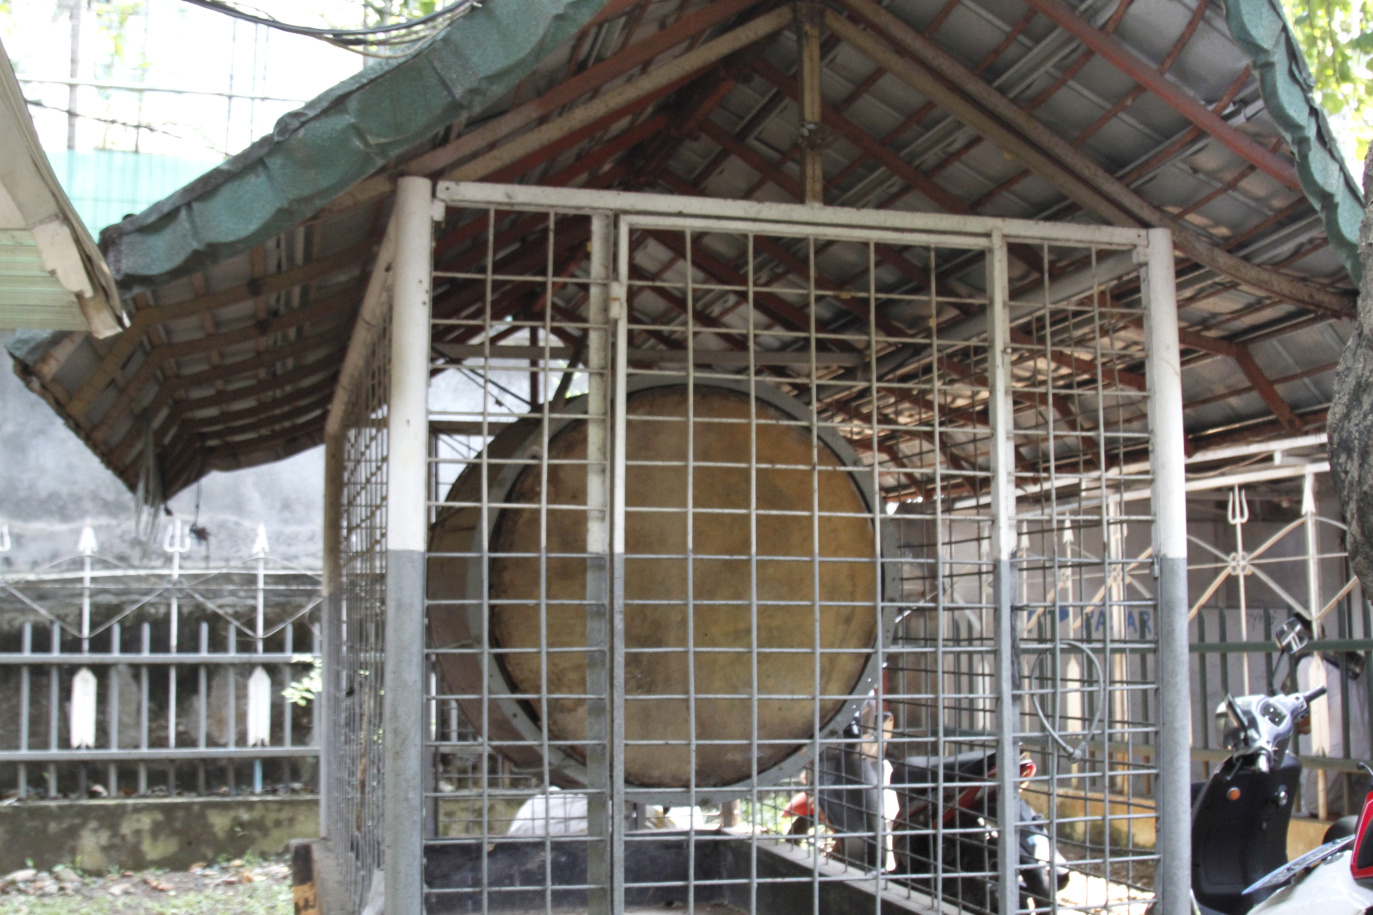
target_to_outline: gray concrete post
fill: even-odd
[[[394,215],[397,241],[391,323],[390,396],[388,408],[387,503],[387,558],[383,722],[383,749],[385,912],[389,915],[417,915],[423,911],[422,854],[423,848],[424,624],[428,430],[427,415],[432,267],[432,183],[425,178],[404,177],[399,180]]]
[[[1148,348],[1147,374],[1155,523],[1155,554],[1158,564],[1158,604],[1159,774],[1156,799],[1158,817],[1156,846],[1161,856],[1156,879],[1161,915],[1187,915],[1191,912],[1190,741],[1187,561],[1184,430],[1173,244],[1169,229],[1150,229],[1144,284],[1147,305],[1145,323]]]

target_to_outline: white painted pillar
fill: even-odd
[[[430,321],[432,274],[432,183],[425,178],[404,177],[399,180],[393,217],[397,242],[394,266],[388,418],[386,607],[383,716],[385,912],[389,915],[418,915],[423,912],[422,850],[423,832],[424,643],[425,551],[427,527],[427,396],[429,377]]]
[[[1190,915],[1191,838],[1190,817],[1190,710],[1184,426],[1173,244],[1170,230],[1154,229],[1150,230],[1143,281],[1146,300],[1145,328],[1148,347],[1147,373],[1155,522],[1154,545],[1158,574],[1159,778],[1157,784],[1157,845],[1160,855],[1157,880],[1161,915]]]

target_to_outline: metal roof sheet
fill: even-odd
[[[103,258],[57,180],[40,145],[23,96],[4,49],[0,45],[0,328],[48,328],[92,331],[105,337],[119,330],[122,313],[119,296]]]

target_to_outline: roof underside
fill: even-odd
[[[118,296],[111,276],[96,246],[65,194],[43,152],[26,107],[24,97],[5,53],[0,45],[0,328],[32,327],[77,330],[93,328],[105,337],[119,330]]]
[[[14,349],[17,368],[130,487],[171,494],[208,472],[272,461],[319,443],[338,371],[399,175],[664,192],[780,202],[801,200],[798,30],[791,9],[765,0],[610,0],[492,0],[399,65],[369,72],[327,94],[234,160],[101,238],[135,317],[131,330],[105,341],[74,333],[21,341]],[[1057,0],[847,0],[830,6],[822,40],[825,203],[832,205],[1174,228],[1176,236],[1188,433],[1197,448],[1322,428],[1337,360],[1349,328],[1360,199],[1300,78],[1304,71],[1280,16],[1267,0],[1232,1],[1230,11],[1206,0],[1104,0],[1071,8]],[[469,243],[457,225],[440,227],[436,264],[459,270]],[[1071,264],[1021,262],[1012,268],[1019,283],[1055,276]],[[558,271],[584,271],[585,245],[573,238],[556,256]],[[929,278],[898,257],[888,267],[892,282],[915,287]],[[723,283],[737,267],[724,251],[708,269]],[[501,306],[517,317],[538,299],[511,295]],[[797,268],[780,252],[763,254],[781,274]],[[502,243],[515,257],[522,241],[514,223]],[[438,287],[436,301],[462,292]]]

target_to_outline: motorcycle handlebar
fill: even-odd
[[[1326,695],[1328,691],[1326,686],[1322,685],[1316,687],[1309,691],[1302,694],[1308,706],[1316,699]]]

